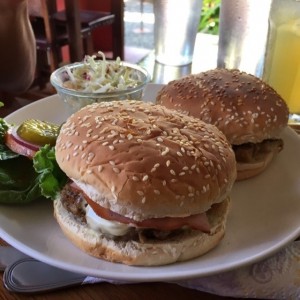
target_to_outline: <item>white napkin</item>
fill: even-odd
[[[288,246],[271,257],[252,265],[243,267],[235,270],[215,275],[182,281],[174,282],[182,286],[217,295],[224,296],[242,298],[277,299],[300,299],[300,241],[295,241]],[[126,282],[109,281],[109,280],[92,277],[87,277],[82,284],[87,284],[103,282],[108,282],[118,284],[122,284]]]

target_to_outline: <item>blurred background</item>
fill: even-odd
[[[107,0],[103,1],[81,0],[74,1],[66,0],[28,0],[30,19],[36,36],[38,60],[36,71],[36,78],[31,88],[25,93],[16,97],[30,100],[36,100],[55,93],[49,81],[51,72],[64,64],[81,60],[85,54],[92,54],[100,50],[104,52],[108,59],[114,59],[119,56],[123,60],[134,63],[139,63],[154,50],[154,25],[153,0]],[[202,10],[199,20],[198,31],[207,34],[218,35],[219,25],[220,0],[202,0]]]
[[[127,47],[142,48],[151,50],[154,49],[153,27],[154,23],[153,4],[153,0],[125,0],[125,10],[124,14],[125,30],[125,46]],[[198,31],[204,33],[217,35],[219,30],[219,22],[220,4],[221,0],[203,0],[201,17],[199,15],[199,24]]]

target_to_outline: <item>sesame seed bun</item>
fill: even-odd
[[[56,160],[60,167],[82,192],[77,198],[83,197],[96,214],[104,218],[118,215],[116,221],[125,224],[137,231],[142,230],[154,230],[164,234],[181,231],[180,238],[170,237],[148,241],[132,240],[126,234],[126,241],[108,236],[82,222],[82,218],[76,218],[62,203],[61,197],[55,201],[54,207],[57,220],[65,234],[80,248],[92,255],[109,260],[138,265],[159,265],[187,259],[201,255],[216,246],[224,234],[228,208],[229,195],[236,177],[236,165],[234,153],[224,134],[214,126],[159,105],[136,101],[118,101],[97,103],[85,107],[71,116],[62,127],[56,143]],[[200,218],[206,218],[211,228],[206,231],[200,224]],[[203,248],[186,250],[188,246],[200,244],[203,240]],[[167,229],[163,226],[168,222],[178,224]],[[70,192],[65,192],[67,199],[73,195],[73,183]],[[110,211],[104,216],[103,211]],[[157,249],[159,255],[154,255]]]
[[[278,139],[282,131],[287,125],[289,112],[286,103],[276,91],[270,86],[257,77],[238,70],[218,69],[214,69],[202,73],[190,75],[170,82],[159,91],[156,99],[156,103],[164,106],[198,118],[205,122],[215,125],[224,133],[229,142],[233,145],[239,145],[247,143],[260,143],[267,139]],[[245,176],[245,162],[243,168],[244,172],[243,179],[245,179],[256,175],[264,170],[271,160],[266,158],[267,163],[264,168],[257,169],[257,172],[253,172],[253,164],[247,164],[252,169],[248,176]],[[273,157],[279,152],[275,147]],[[261,162],[266,159],[261,158]]]
[[[137,220],[165,217],[182,217],[204,212],[214,203],[220,202],[228,196],[236,176],[236,168],[234,154],[230,145],[223,134],[214,126],[205,123],[199,120],[168,109],[162,106],[136,101],[114,101],[87,106],[71,116],[62,127],[56,145],[56,159],[61,169],[94,201],[100,205],[124,216]]]

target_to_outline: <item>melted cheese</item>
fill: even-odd
[[[87,223],[89,227],[96,231],[100,231],[116,236],[121,236],[125,235],[128,231],[130,227],[126,224],[118,223],[120,222],[111,221],[104,219],[97,215],[89,205],[86,208],[86,217]]]

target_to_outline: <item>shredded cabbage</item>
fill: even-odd
[[[100,50],[97,54],[92,56],[86,55],[84,59],[83,64],[78,67],[73,68],[71,67],[65,66],[69,79],[63,83],[64,87],[83,92],[98,93],[102,93],[123,90],[136,87],[142,83],[141,75],[138,71],[123,65],[121,60],[119,57],[114,61],[107,61],[104,54]],[[103,59],[96,59],[101,58]]]

